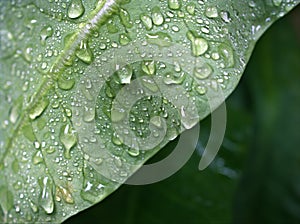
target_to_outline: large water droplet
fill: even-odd
[[[142,64],[142,69],[146,74],[151,75],[155,74],[156,70],[156,68],[155,61],[151,60],[150,61],[146,60],[148,61],[143,61]]]
[[[158,33],[150,34],[146,34],[147,38],[147,42],[151,44],[154,44],[163,47],[167,47],[172,45],[172,40],[171,36],[166,33],[162,32],[156,32]]]
[[[224,59],[225,63],[227,67],[233,67],[234,65],[234,55],[233,50],[229,45],[222,43],[218,48],[220,54]]]
[[[188,5],[186,7],[187,12],[191,15],[194,15],[195,13],[195,7],[196,7],[194,3],[188,3]]]
[[[127,65],[123,67],[119,70],[117,72],[118,77],[119,77],[121,85],[122,84],[129,84],[131,80],[131,78],[133,74],[133,70],[132,66],[128,64],[129,65]]]
[[[71,204],[75,203],[74,202],[73,196],[72,195],[70,191],[68,191],[70,190],[61,186],[58,186],[56,189],[56,199],[57,201],[61,201],[61,197],[66,203]]]
[[[71,77],[66,78],[62,76],[60,77],[59,78],[57,82],[59,88],[63,90],[68,90],[72,89],[75,84],[75,79]]]
[[[77,142],[77,135],[75,131],[70,124],[65,124],[67,125],[63,125],[61,128],[59,136],[61,142],[64,146],[65,150],[64,156],[67,158],[71,158],[70,153],[71,148],[75,146]]]
[[[196,66],[194,69],[194,74],[196,78],[201,79],[205,79],[207,78],[212,74],[213,70],[211,66],[208,64],[206,63],[201,66]]]
[[[154,24],[158,26],[163,24],[164,20],[164,18],[161,12],[159,7],[154,7],[152,10],[152,20]]]
[[[43,156],[41,151],[40,150],[36,152],[33,156],[32,161],[34,165],[36,165],[43,162],[44,161]]]
[[[168,0],[168,4],[169,8],[175,10],[180,9],[181,5],[181,0]]]
[[[89,46],[87,41],[86,40],[82,40],[80,43],[80,45],[78,49],[76,50],[75,55],[81,60],[87,64],[90,64],[93,60],[93,53]]]
[[[191,42],[192,48],[192,52],[194,56],[199,56],[205,53],[208,49],[208,43],[204,38],[198,37],[192,32],[190,31],[188,31],[187,36],[188,38]]]
[[[122,24],[127,28],[131,28],[133,26],[132,22],[130,18],[130,15],[127,10],[121,8],[119,13]]]
[[[53,28],[51,26],[47,26],[45,27],[41,30],[40,35],[41,41],[43,45],[46,43],[46,39],[52,36],[53,34]]]
[[[181,73],[177,73],[170,72],[166,73],[163,80],[165,84],[182,84],[185,79],[186,76],[184,72]]]
[[[273,0],[273,4],[276,6],[280,6],[282,2],[282,0]]]
[[[209,18],[214,18],[218,17],[218,12],[216,7],[207,7],[205,13],[205,15]]]
[[[123,46],[128,44],[131,40],[130,36],[128,34],[124,33],[122,34],[120,34],[119,41],[122,46],[123,44]]]
[[[83,5],[81,0],[72,0],[68,8],[67,14],[68,12],[68,17],[72,19],[75,19],[79,17],[84,14],[85,9]]]
[[[39,204],[44,210],[47,214],[49,214],[53,213],[54,209],[54,204],[52,188],[53,188],[52,183],[49,177],[44,177],[44,178],[39,180],[39,182],[41,189],[41,193],[39,199]]]
[[[42,100],[35,105],[31,109],[29,113],[29,115],[30,119],[34,120],[35,119],[38,117],[45,111],[49,104],[49,100],[47,98],[43,98]]]
[[[153,23],[151,17],[145,14],[141,14],[140,17],[141,20],[147,30],[148,30],[152,29],[153,25]]]

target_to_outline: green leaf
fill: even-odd
[[[233,91],[241,76],[256,41],[271,23],[292,9],[300,1],[209,1],[153,1],[141,4],[141,1],[51,1],[26,1],[0,2],[1,17],[0,90],[1,105],[0,122],[0,203],[2,210],[0,218],[3,222],[61,222],[76,213],[100,201],[116,189],[146,161],[167,143],[183,131],[192,127],[220,104]]]

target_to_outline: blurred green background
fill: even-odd
[[[201,135],[197,150],[189,161],[181,170],[171,177],[163,181],[151,185],[137,186],[124,185],[118,190],[99,204],[67,220],[65,224],[75,224],[90,222],[119,224],[186,223],[202,223],[206,224],[221,223],[251,224],[258,223],[274,224],[279,223],[295,224],[300,223],[300,7],[298,6],[288,15],[274,24],[259,41],[239,85],[232,95],[226,101],[228,120],[225,139],[217,157],[208,169],[201,171],[197,169],[200,159],[199,152],[206,143],[210,130],[210,117],[201,122]],[[158,160],[168,154],[174,145],[175,141],[162,150],[152,161]]]

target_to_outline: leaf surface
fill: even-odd
[[[300,1],[296,0],[276,1],[183,1],[177,0],[144,2],[140,1],[83,1],[79,0],[61,1],[1,1],[0,6],[0,44],[0,85],[1,110],[0,119],[0,204],[1,208],[0,219],[4,222],[61,222],[72,215],[100,201],[116,189],[146,161],[167,143],[183,131],[191,128],[224,101],[237,85],[256,41],[271,23],[292,9]]]

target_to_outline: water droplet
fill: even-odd
[[[195,13],[195,7],[196,7],[194,3],[188,3],[188,5],[186,7],[187,12],[191,15],[194,15]]]
[[[231,20],[229,12],[225,11],[221,11],[220,14],[221,18],[224,22],[229,23]]]
[[[167,47],[172,45],[172,40],[171,36],[166,33],[162,32],[156,32],[158,33],[150,34],[146,34],[148,43],[157,45],[161,47]]]
[[[201,95],[202,95],[206,94],[207,90],[206,87],[202,86],[201,87],[200,85],[196,87],[196,91]]]
[[[207,78],[212,74],[213,70],[213,68],[208,64],[206,63],[201,66],[196,66],[194,69],[194,74],[196,78],[201,79],[205,79]]]
[[[33,120],[40,116],[46,109],[47,108],[49,104],[49,100],[47,98],[43,98],[43,99],[32,107],[29,113],[29,116],[32,121]]]
[[[94,120],[95,116],[95,109],[93,108],[86,108],[84,112],[83,119],[85,122],[92,122]]]
[[[9,117],[10,123],[11,121],[14,125],[16,123],[20,115],[20,113],[22,109],[23,102],[21,101],[23,101],[23,97],[20,97],[14,104],[11,108],[10,110]]]
[[[37,151],[33,156],[32,160],[34,165],[36,165],[42,163],[44,161],[43,156],[41,151]]]
[[[53,28],[51,26],[47,26],[43,28],[40,33],[40,36],[42,44],[45,45],[46,41],[46,39],[52,36],[53,34]]]
[[[163,80],[165,84],[174,84],[179,85],[177,84],[182,84],[185,79],[186,76],[184,72],[180,73],[175,73],[169,72],[167,73],[166,73]]]
[[[35,203],[30,200],[29,199],[29,203],[30,207],[34,213],[37,213],[38,211],[38,207]]]
[[[131,156],[136,157],[140,154],[140,150],[135,148],[129,148],[127,151],[127,153]]]
[[[131,28],[133,25],[130,18],[130,15],[127,10],[121,8],[119,13],[122,24],[127,28]]]
[[[224,59],[225,63],[227,67],[233,67],[234,65],[234,56],[233,49],[229,46],[226,44],[222,43],[218,48],[219,52]]]
[[[154,7],[152,10],[152,20],[154,24],[158,26],[163,24],[164,20],[164,18],[161,12],[159,7]]]
[[[60,197],[61,199],[62,197],[64,201],[69,204],[73,204],[74,202],[74,201],[73,197],[71,193],[68,189],[61,186],[60,186],[56,188],[56,199],[57,201],[61,201]]]
[[[63,125],[61,128],[59,136],[61,142],[64,146],[65,150],[64,155],[66,158],[70,158],[70,152],[71,148],[75,146],[77,142],[77,136],[75,131],[70,124],[65,124],[67,125]]]
[[[80,45],[78,49],[76,50],[75,54],[78,58],[84,62],[84,63],[89,64],[93,61],[93,53],[90,48],[87,41],[86,40],[82,40],[80,43]]]
[[[180,9],[181,5],[181,0],[168,0],[168,4],[169,8],[175,10]]]
[[[154,61],[152,60],[148,61],[143,61],[142,64],[142,69],[146,74],[151,75],[155,74],[156,70],[156,66]]]
[[[214,18],[218,17],[218,12],[216,7],[207,7],[205,13],[205,15],[209,18]]]
[[[150,90],[152,92],[157,92],[159,90],[157,85],[153,79],[145,76],[145,77],[142,78],[142,82],[143,86]]]
[[[118,31],[118,29],[113,20],[114,19],[109,19],[106,24],[108,32],[111,33],[117,33]]]
[[[125,34],[120,34],[119,40],[120,44],[124,46],[125,45],[127,45],[131,40],[131,39],[128,34],[124,33]]]
[[[32,57],[33,48],[30,44],[29,47],[28,45],[24,51],[24,56],[26,61],[30,62],[32,60],[33,56]]]
[[[282,0],[273,0],[273,4],[276,6],[280,6],[282,2]]]
[[[39,180],[39,182],[41,189],[41,193],[39,199],[39,204],[44,210],[47,214],[49,214],[53,213],[54,209],[54,204],[52,188],[53,188],[51,180],[47,177],[43,177],[45,178]]]
[[[78,18],[79,17],[84,14],[85,9],[81,0],[72,0],[68,8],[68,9],[67,13],[69,18],[74,19]]]
[[[120,138],[116,132],[114,132],[112,136],[112,141],[115,145],[119,146],[123,144],[123,142]]]
[[[62,76],[60,76],[57,82],[59,88],[63,90],[68,90],[72,89],[75,84],[75,79],[71,77],[66,78]]]
[[[199,56],[205,53],[208,49],[208,43],[204,38],[198,37],[190,31],[188,31],[187,36],[188,38],[191,42],[192,48],[192,52],[194,56]]]
[[[151,30],[153,26],[152,20],[151,17],[145,14],[141,14],[140,17],[141,20],[147,30]]]
[[[132,66],[128,64],[129,65],[127,65],[123,67],[119,70],[117,72],[118,77],[119,77],[121,85],[122,84],[129,84],[131,80],[131,78],[133,74],[133,70]]]

